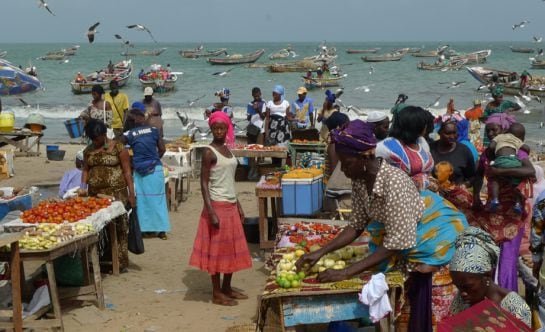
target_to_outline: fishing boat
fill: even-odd
[[[349,54],[363,54],[376,53],[382,48],[371,48],[369,49],[346,49],[346,53]]]
[[[511,51],[517,53],[533,53],[536,51],[532,48],[516,47],[510,46]]]
[[[56,51],[58,52],[50,52],[48,53],[44,56],[38,58],[38,59],[43,60],[57,60],[57,61],[66,59],[65,58],[65,56],[64,52],[60,51]]]
[[[6,56],[8,52],[6,51],[4,51],[0,50],[0,58],[4,58]]]
[[[178,79],[177,75],[170,72],[165,68],[158,64],[152,64],[147,72],[139,75],[139,80],[143,88],[149,87],[153,88],[154,92],[160,93],[167,92],[174,90]]]
[[[545,69],[545,59],[537,59],[533,58],[531,61],[531,67],[535,69]]]
[[[386,54],[367,56],[361,58],[365,62],[380,62],[395,61],[399,61],[403,58],[405,54],[403,53],[384,53]]]
[[[266,66],[266,70],[272,73],[297,72],[302,72],[313,71],[322,66],[325,63],[321,61],[307,60],[300,60],[296,61],[281,63],[277,63]]]
[[[181,56],[185,58],[194,58],[192,59],[204,57],[202,58],[213,57],[218,56],[223,54],[227,56],[227,50],[226,48],[222,48],[214,50],[207,51],[202,49],[196,48],[197,49],[189,50],[180,50],[179,52],[180,56]]]
[[[465,60],[462,60],[458,61],[452,61],[441,63],[438,62],[434,63],[427,63],[423,62],[423,61],[418,64],[417,63],[417,68],[421,70],[438,71],[446,71],[459,70],[465,65],[467,61]]]
[[[468,73],[483,85],[487,86],[491,91],[497,84],[501,84],[504,88],[504,94],[511,95],[518,95],[521,93],[520,84],[520,76],[518,73],[511,71],[488,68],[477,66],[472,67],[467,67]],[[528,83],[527,87],[525,89],[528,94],[535,95],[541,97],[545,97],[545,77],[532,76]]]
[[[80,46],[79,45],[75,45],[75,46],[64,49],[61,50],[63,51],[65,56],[72,56],[76,55],[77,51],[78,51]]]
[[[118,86],[121,87],[125,85],[128,81],[132,73],[132,63],[130,59],[129,60],[125,60],[113,65],[113,72],[108,74],[107,69],[100,69],[90,74],[85,77],[85,81],[81,82],[77,82],[73,79],[70,83],[72,92],[75,94],[82,94],[91,93],[93,86],[98,85],[102,86],[105,90],[109,90],[109,84],[112,80],[116,80],[118,82]],[[104,77],[100,78],[98,74],[104,71]]]
[[[417,54],[421,52],[422,50],[422,48],[409,48],[407,52],[409,54]]]
[[[340,82],[342,78],[342,76],[332,76],[334,77],[313,78],[303,77],[303,82],[306,89],[309,90],[320,88],[322,88],[335,87],[340,86]]]
[[[447,55],[447,58],[451,61],[456,61],[467,60],[465,64],[475,64],[482,63],[486,62],[488,57],[491,55],[492,51],[490,49],[486,50],[482,50],[470,53],[457,55]]]
[[[160,49],[149,50],[145,50],[134,52],[129,52],[127,51],[121,52],[121,56],[126,56],[124,57],[131,56],[158,56],[164,52],[167,48],[158,48]]]
[[[388,53],[396,53],[407,54],[410,50],[410,48],[396,48],[398,49],[394,49]]]
[[[256,61],[263,55],[265,51],[263,48],[252,53],[244,54],[245,55],[239,54],[235,54],[230,56],[214,58],[208,58],[207,60],[210,64],[215,65],[232,65],[248,63],[252,63]]]
[[[417,53],[415,53],[410,54],[414,57],[437,57],[440,55],[438,51],[436,50],[430,50],[426,51],[422,51]]]

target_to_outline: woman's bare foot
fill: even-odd
[[[233,290],[234,289],[224,290],[222,288],[222,292],[228,297],[232,299],[242,300],[243,299],[248,299],[248,296],[245,294],[244,293]]]
[[[212,303],[217,304],[215,305],[230,306],[234,306],[238,304],[238,302],[232,299],[232,298],[225,294],[220,292],[219,294],[214,294],[213,296]]]

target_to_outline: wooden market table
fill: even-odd
[[[0,146],[11,145],[16,147],[15,156],[40,156],[40,141],[43,136],[43,133],[39,133],[23,130],[19,131],[5,132],[0,132]],[[29,139],[34,138],[32,141]]]
[[[322,154],[324,154],[327,147],[326,143],[294,143],[290,142],[288,146],[289,152],[292,159],[292,164],[297,167],[298,161],[297,154],[307,152],[316,152]]]
[[[31,320],[25,319],[22,325],[26,328],[43,329],[53,329],[57,328],[64,331],[60,301],[61,299],[96,300],[99,309],[104,309],[104,299],[97,246],[98,244],[98,233],[90,233],[58,245],[54,248],[41,250],[20,250],[21,266],[23,272],[22,263],[26,261],[45,261],[49,290],[54,317],[53,319],[37,320]],[[58,288],[56,281],[53,261],[58,258],[65,255],[76,253],[81,254],[85,286],[80,287]],[[93,283],[90,285],[89,257],[91,261],[93,273]],[[13,268],[12,272],[19,269]]]
[[[275,244],[275,240],[269,240],[268,227],[268,214],[269,216],[268,202],[270,199],[272,222],[277,223],[278,219],[282,212],[282,189],[263,189],[256,187],[256,196],[258,199],[259,221],[259,243],[261,249],[269,249],[273,248]]]
[[[5,316],[11,316],[13,322],[0,322],[0,329],[12,329],[16,332],[21,332],[23,327],[22,309],[21,290],[21,274],[20,252],[18,242],[22,236],[22,233],[4,233],[0,235],[0,247],[6,246],[10,246],[9,263],[10,270],[11,275],[12,297],[13,312],[9,315]],[[3,311],[0,310],[0,316],[2,316]]]
[[[272,320],[281,326],[273,326],[276,330],[285,331],[295,331],[297,325],[328,323],[334,321],[353,320],[363,318],[369,318],[369,309],[358,301],[358,294],[362,288],[370,279],[373,274],[367,273],[350,279],[337,282],[319,284],[311,278],[305,279],[300,289],[284,289],[277,286],[275,272],[272,272],[267,279],[261,299],[258,317],[258,327],[262,328]],[[394,331],[394,320],[399,313],[402,303],[404,280],[403,274],[397,271],[385,273],[389,288],[388,295],[392,308],[392,312],[381,320],[375,327],[381,331]],[[291,218],[278,218],[278,224],[287,226],[302,222],[320,223],[340,227],[347,225],[347,221],[323,219]],[[273,256],[281,256],[284,249],[275,248]],[[360,245],[367,245],[364,240]]]

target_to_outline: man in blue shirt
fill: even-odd
[[[296,127],[299,129],[304,129],[309,127],[314,128],[314,116],[313,118],[314,109],[313,102],[311,98],[307,97],[307,89],[304,87],[300,87],[297,91],[298,99],[295,100],[292,105],[292,110],[294,121],[296,121]]]

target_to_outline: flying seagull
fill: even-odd
[[[90,27],[89,28],[86,33],[89,41],[89,43],[93,43],[95,36],[96,32],[97,33],[96,29],[100,23],[101,22],[98,22],[96,23]]]
[[[513,31],[514,30],[518,28],[524,28],[526,24],[528,24],[531,22],[527,20],[525,20],[517,24],[514,24],[512,27]]]
[[[201,99],[205,97],[207,95],[203,95],[193,100],[187,100],[188,106],[190,106],[190,107],[194,105],[195,103],[196,102]]]
[[[375,68],[372,66],[370,66],[369,69],[369,75],[371,75],[375,72]]]
[[[176,113],[178,117],[181,121],[183,126],[185,127],[187,126],[189,122],[189,118],[186,112],[184,112],[184,116],[181,115],[179,111],[176,111]]]
[[[535,43],[541,43],[542,41],[542,37],[533,36],[533,39]]]
[[[42,7],[44,8],[51,14],[54,16],[56,15],[51,11],[51,10],[48,5],[44,0],[40,0],[38,1],[38,5],[41,9]]]
[[[146,31],[150,36],[155,43],[157,43],[157,42],[153,36],[151,32],[148,28],[143,25],[139,24],[135,24],[131,25],[128,25],[127,28],[131,29],[135,29],[139,31]]]
[[[433,102],[426,106],[426,110],[427,109],[431,107],[437,107],[439,106],[439,102],[441,98],[441,96],[438,96]]]
[[[231,68],[225,71],[220,72],[216,72],[211,75],[215,76],[224,76],[228,74],[228,73],[234,69],[235,68]]]
[[[455,88],[463,84],[464,83],[466,82],[464,81],[457,81],[453,82],[439,82],[439,84],[452,84],[449,86],[446,87],[448,88]]]
[[[31,107],[26,101],[21,98],[17,98],[23,105],[25,107],[29,108]]]
[[[119,40],[121,40],[121,43],[125,45],[126,46],[130,47],[134,47],[134,45],[129,42],[131,41],[125,40],[124,40],[122,36],[118,34],[115,34],[114,37]]]
[[[366,85],[362,86],[359,86],[353,89],[356,91],[357,90],[362,90],[364,92],[369,92],[371,91],[369,86],[365,86]]]

